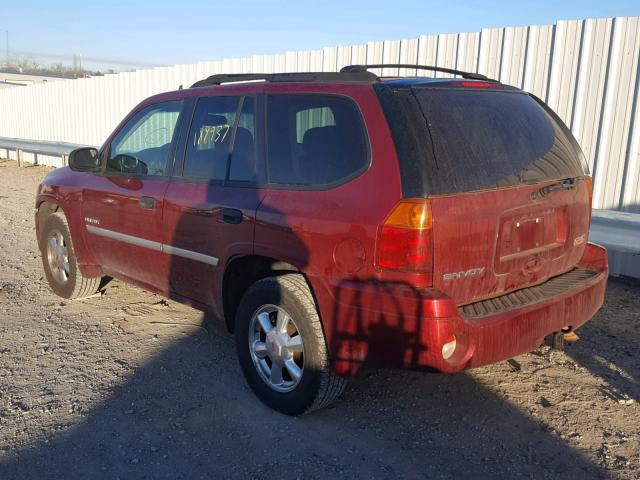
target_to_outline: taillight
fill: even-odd
[[[401,271],[422,272],[426,273],[432,271],[433,262],[432,217],[430,202],[424,198],[414,200],[403,200],[397,204],[381,226],[379,232],[377,265],[384,269]]]

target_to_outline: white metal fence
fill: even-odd
[[[423,36],[416,39],[382,41],[350,46],[328,47],[320,50],[291,52],[157,68],[84,79],[0,90],[0,136],[99,145],[127,112],[139,101],[152,94],[188,86],[200,79],[216,73],[335,71],[345,65],[364,63],[401,63],[434,65],[478,72],[533,93],[546,101],[569,125],[582,147],[594,174],[594,207],[640,211],[640,130],[638,114],[640,31],[640,16],[614,18],[560,21],[552,25],[484,29],[480,32]],[[386,75],[415,74],[414,70],[387,69],[379,73]],[[418,70],[417,75],[431,75]]]

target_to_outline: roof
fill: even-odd
[[[434,85],[442,83],[448,83],[456,79],[450,78],[420,77],[410,76],[412,77],[386,77],[382,79],[385,84],[386,85],[399,88],[408,87],[412,87],[424,85]],[[472,80],[465,80],[465,82],[474,83],[472,82],[485,83],[487,81]]]
[[[465,88],[473,88],[485,90],[517,92],[522,91],[516,87],[506,85],[494,80],[484,80],[447,78],[419,77],[395,77],[391,78],[383,78],[381,83],[392,88],[402,89],[403,88],[409,88],[433,86],[433,87],[440,86],[459,86]]]

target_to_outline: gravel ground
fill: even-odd
[[[363,373],[351,381],[342,399],[330,408],[299,418],[285,417],[266,408],[252,394],[241,375],[231,337],[219,322],[187,307],[119,282],[112,282],[103,296],[77,301],[62,301],[50,292],[44,279],[34,235],[32,206],[37,183],[49,170],[43,167],[16,168],[15,162],[0,161],[0,410],[0,479],[45,478],[186,478],[463,478],[640,478],[640,367],[639,360],[640,284],[611,279],[604,308],[580,333],[583,340],[561,352],[542,349],[510,361],[455,375],[436,375],[386,370]]]

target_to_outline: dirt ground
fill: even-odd
[[[330,408],[297,419],[272,412],[257,400],[244,382],[236,357],[233,340],[221,324],[190,308],[118,282],[112,282],[103,296],[77,301],[60,301],[46,286],[34,235],[33,204],[37,182],[49,171],[43,167],[17,168],[14,162],[0,162],[0,479],[93,478],[199,479],[204,478],[537,478],[640,478],[640,361],[640,283],[611,279],[604,309],[579,332],[583,340],[561,352],[542,349],[516,359],[456,375],[434,375],[390,370],[366,372],[353,379],[340,401]]]

